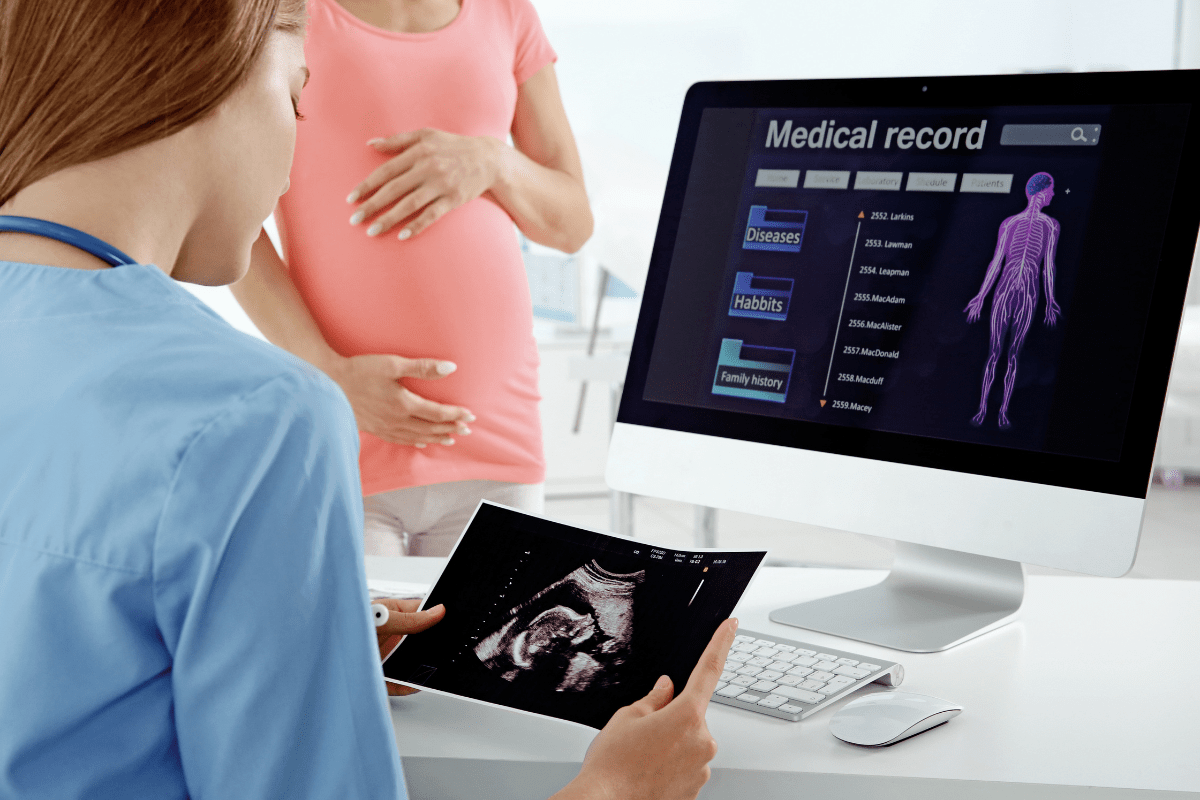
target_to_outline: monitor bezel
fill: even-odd
[[[1200,95],[1200,70],[1145,72],[723,82],[696,83],[688,91],[683,106],[617,420],[622,423],[950,471],[1145,499],[1200,222],[1200,196],[1190,189],[1200,178],[1200,126],[1195,125],[1195,101]],[[707,108],[790,108],[873,107],[912,108],[1156,104],[1191,104],[1150,304],[1149,316],[1119,462],[930,438],[650,401],[644,398],[646,379],[701,118]]]

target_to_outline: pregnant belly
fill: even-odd
[[[532,310],[526,277],[512,220],[493,202],[482,197],[451,211],[415,238],[398,242],[394,230],[373,239],[352,226],[335,241],[296,243],[289,254],[295,282],[330,345],[344,355],[387,353],[412,358],[429,357],[455,361],[457,372],[439,381],[408,381],[413,390],[436,401],[465,405],[475,411],[513,395],[536,402],[537,349],[532,335]]]

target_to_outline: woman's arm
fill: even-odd
[[[232,293],[254,323],[269,341],[316,366],[338,383],[352,406],[359,429],[392,443],[412,445],[421,448],[434,443],[454,445],[453,435],[470,434],[467,424],[476,418],[465,408],[437,403],[415,393],[399,382],[403,377],[437,381],[456,370],[454,363],[428,358],[410,359],[391,354],[372,354],[344,357],[329,346],[293,282],[287,269],[264,230],[252,248],[250,269],[242,279],[231,285]]]
[[[580,157],[563,105],[553,65],[546,65],[519,87],[512,132],[515,149],[500,144],[497,177],[489,192],[510,215],[529,239],[565,252],[576,252],[590,237],[593,230],[593,220],[585,188]]]
[[[489,136],[462,136],[430,128],[369,141],[380,153],[396,153],[352,190],[347,202],[362,202],[351,220],[352,225],[374,218],[366,233],[372,236],[381,234],[408,220],[397,236],[403,240],[422,231],[447,212],[486,193],[502,206],[530,240],[568,252],[577,251],[592,234],[593,221],[585,189],[579,154],[562,103],[553,66],[548,64],[519,86],[512,131],[515,148]]]

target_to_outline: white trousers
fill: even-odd
[[[535,514],[542,514],[544,507],[544,484],[524,484],[485,480],[468,480],[404,488],[364,497],[364,551],[366,555],[397,556],[448,556],[481,500],[488,500]]]

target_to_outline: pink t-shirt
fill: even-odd
[[[388,158],[366,145],[367,140],[426,127],[505,140],[512,126],[518,86],[556,58],[529,0],[462,0],[459,14],[447,27],[428,33],[397,33],[375,28],[347,12],[334,0],[309,0],[310,19],[305,50],[311,78],[304,93],[289,191],[281,198],[276,215],[292,279],[329,344],[343,356],[378,353],[452,360],[459,370],[440,381],[403,380],[410,389],[430,399],[471,409],[477,419],[454,446],[430,445],[423,449],[391,444],[361,431],[360,464],[364,494],[447,481],[481,479],[537,484],[545,470],[538,410],[537,357],[528,285],[512,219],[497,203],[483,196],[453,210],[413,239],[397,241],[399,226],[374,238],[347,222],[355,207],[344,201],[349,191]]]

